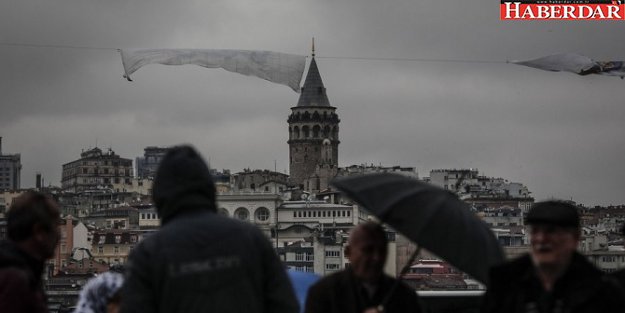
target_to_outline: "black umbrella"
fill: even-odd
[[[384,173],[349,177],[333,180],[333,185],[378,218],[420,246],[436,254],[457,268],[486,284],[490,267],[503,261],[504,257],[500,245],[488,225],[471,212],[469,206],[454,194],[448,191],[416,179],[396,174],[388,174]]]

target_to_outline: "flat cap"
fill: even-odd
[[[539,202],[534,204],[529,211],[525,219],[525,223],[530,225],[537,224],[546,224],[567,227],[571,227],[580,228],[580,219],[578,209],[575,205],[561,201],[545,201],[543,202]]]

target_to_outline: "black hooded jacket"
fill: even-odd
[[[250,224],[216,214],[215,205],[215,190],[207,167],[202,159],[193,148],[184,146],[172,148],[161,162],[153,187],[153,198],[162,221],[162,228],[141,242],[131,253],[128,266],[128,275],[122,296],[122,313],[141,312],[182,312],[186,313],[201,312],[298,312],[298,304],[287,276],[270,243],[260,230]]]

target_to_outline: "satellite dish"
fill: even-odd
[[[307,200],[308,199],[308,195],[304,193],[301,194],[301,199],[303,200]]]

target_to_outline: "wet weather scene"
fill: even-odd
[[[266,312],[289,313],[478,313],[556,313],[625,312],[625,99],[625,40],[625,5],[620,1],[486,1],[254,0],[175,1],[153,0],[8,0],[0,2],[0,313]]]

